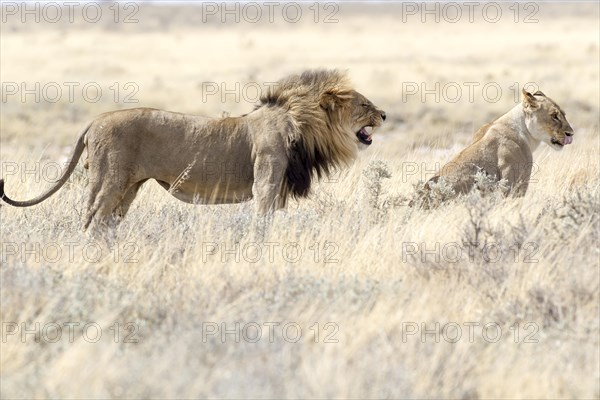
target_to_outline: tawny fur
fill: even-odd
[[[379,126],[386,115],[359,93],[353,90],[345,74],[334,70],[315,70],[285,78],[266,93],[253,111],[240,117],[211,118],[146,108],[123,110],[101,114],[82,132],[77,142],[69,165],[55,186],[43,194],[29,201],[13,201],[4,194],[4,182],[0,180],[0,197],[8,204],[24,207],[40,203],[58,190],[68,179],[86,147],[90,186],[84,225],[86,229],[94,219],[99,222],[117,221],[125,215],[142,184],[152,178],[178,199],[190,203],[219,204],[243,202],[254,198],[257,212],[261,214],[285,207],[289,196],[304,197],[309,194],[312,181],[335,168],[346,166],[355,159],[358,148],[357,131],[366,126]]]
[[[523,89],[521,103],[496,120],[481,127],[474,136],[472,143],[449,162],[425,185],[426,192],[429,188],[429,182],[436,182],[442,177],[448,185],[452,186],[457,195],[469,192],[474,187],[474,176],[480,169],[496,180],[506,179],[508,186],[508,194],[515,196],[524,196],[527,191],[533,165],[532,153],[542,141],[556,150],[561,150],[573,134],[573,130],[568,122],[562,109],[552,100],[539,91],[532,95]]]

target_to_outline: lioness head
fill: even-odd
[[[386,118],[386,114],[362,94],[354,90],[348,90],[344,93],[335,93],[329,92],[324,94],[321,99],[321,106],[327,111],[333,114],[331,117],[335,118],[335,110],[339,111],[337,119],[344,127],[348,134],[352,136],[356,142],[367,146],[372,144],[372,135],[375,128],[379,127]]]
[[[528,129],[532,136],[536,139],[546,143],[555,150],[561,150],[564,146],[572,143],[573,139],[573,130],[566,118],[564,111],[552,100],[539,90],[532,95],[524,89],[522,90],[523,100],[522,102],[525,113],[525,122]]]

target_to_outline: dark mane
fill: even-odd
[[[352,95],[352,89],[345,74],[336,70],[313,70],[284,78],[262,95],[256,109],[264,107],[280,108],[289,121],[286,130],[286,153],[288,161],[281,193],[284,204],[289,196],[296,198],[309,196],[312,181],[327,175],[338,166],[349,163],[354,159],[357,149],[352,139],[343,128],[344,119],[348,118],[346,114]],[[320,104],[325,95],[335,99],[338,105],[335,109],[327,110]]]

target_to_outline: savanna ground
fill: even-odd
[[[2,323],[0,395],[4,398],[207,398],[325,398],[599,398],[599,106],[599,4],[564,2],[519,4],[502,3],[503,15],[495,24],[484,19],[480,3],[470,23],[467,10],[455,24],[431,15],[412,14],[400,5],[340,4],[333,23],[322,23],[331,10],[321,4],[317,24],[307,6],[299,23],[288,23],[275,8],[274,22],[221,22],[219,13],[204,20],[201,6],[141,6],[132,24],[121,23],[131,11],[122,3],[117,24],[108,3],[98,24],[82,20],[82,7],[75,8],[75,22],[37,23],[4,13],[0,38],[2,95],[0,157],[8,195],[20,200],[39,194],[55,176],[57,162],[65,162],[79,130],[96,115],[113,109],[146,106],[217,116],[224,110],[234,115],[251,111],[253,94],[242,89],[252,82],[272,82],[287,74],[314,67],[346,68],[357,89],[386,111],[388,119],[354,166],[319,184],[309,200],[291,204],[286,212],[278,212],[267,228],[253,216],[252,202],[237,206],[193,206],[177,201],[155,183],[146,184],[125,221],[115,230],[94,237],[80,230],[87,175],[80,166],[63,190],[40,205],[26,209],[1,206],[0,315]],[[469,142],[475,129],[516,105],[515,93],[530,81],[561,105],[575,131],[574,143],[557,153],[543,144],[534,153],[535,167],[527,196],[516,200],[471,194],[430,212],[406,207],[416,183],[427,178]],[[23,81],[28,89],[55,83],[64,91],[61,100],[51,91],[21,98]],[[82,94],[81,87],[95,82],[104,90],[95,103]],[[212,94],[215,84],[241,96]],[[79,83],[69,100],[68,82]]]

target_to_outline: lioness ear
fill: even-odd
[[[525,90],[526,89],[522,89],[522,99],[523,97],[522,103],[524,108],[527,109],[537,109],[539,106],[537,101],[533,95]]]
[[[344,93],[328,91],[322,94],[320,100],[320,106],[324,109],[328,111],[333,111],[344,105],[344,103],[348,101],[351,97],[349,93]]]

